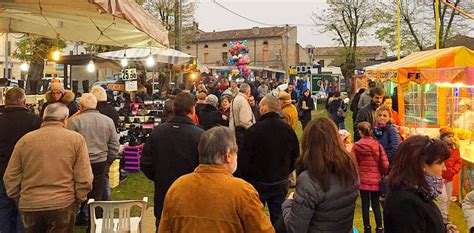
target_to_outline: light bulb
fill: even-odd
[[[26,63],[22,63],[20,66],[20,70],[24,72],[28,71],[29,67],[30,66]]]
[[[121,61],[121,66],[123,67],[127,67],[128,65],[128,60],[125,56]]]
[[[155,62],[155,61],[152,55],[150,54],[147,59],[146,62],[147,66],[149,67],[153,67]]]
[[[53,56],[52,57],[54,61],[59,61],[60,59],[61,54],[59,50],[55,50],[53,53]]]
[[[87,66],[87,71],[91,73],[95,71],[95,65],[93,61],[91,60],[90,60]]]

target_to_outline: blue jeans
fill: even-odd
[[[282,205],[285,200],[288,193],[289,187],[288,179],[273,183],[254,182],[250,182],[254,187],[258,191],[260,199],[263,205],[267,204],[270,214],[270,219],[273,226],[276,226],[277,222],[282,216]]]
[[[17,207],[13,199],[11,199],[7,196],[3,181],[4,180],[0,179],[0,233],[24,233],[23,226],[21,221],[20,212]]]

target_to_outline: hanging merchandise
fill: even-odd
[[[247,79],[253,76],[251,69],[248,66],[249,62],[249,58],[248,53],[249,52],[248,45],[246,40],[242,40],[244,41],[238,41],[230,42],[230,49],[229,51],[231,55],[231,57],[229,61],[232,66],[231,76],[235,78],[243,78]]]

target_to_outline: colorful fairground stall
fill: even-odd
[[[474,188],[474,57],[474,51],[461,46],[436,50],[416,52],[400,60],[380,65],[366,70],[366,76],[386,83],[390,81],[396,84],[398,97],[398,108],[401,121],[408,127],[410,134],[422,134],[437,137],[441,127],[451,126],[460,140],[461,154],[463,161],[463,169],[461,175],[461,184],[456,186],[461,188],[461,197]]]

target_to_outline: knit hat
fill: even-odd
[[[213,106],[217,106],[218,100],[217,96],[216,96],[212,94],[211,94],[207,96],[205,100],[207,104],[209,104]]]
[[[344,141],[347,137],[351,135],[347,130],[343,129],[341,130],[339,130],[339,134],[342,140]]]
[[[452,128],[446,127],[445,128],[441,128],[439,131],[440,133],[440,137],[441,139],[451,134],[452,135],[454,135],[454,132]]]
[[[291,98],[290,94],[285,91],[281,91],[278,96],[279,100],[285,100],[283,101],[290,100],[291,100]]]
[[[51,85],[50,89],[51,91],[55,90],[60,91],[63,95],[65,91],[64,86],[62,83],[56,82],[52,82]]]

